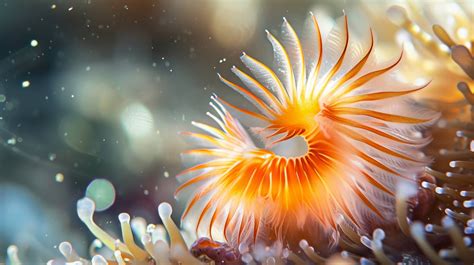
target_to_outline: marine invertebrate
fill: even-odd
[[[395,215],[393,210],[395,185],[402,180],[413,183],[430,160],[419,151],[430,139],[418,130],[431,124],[438,115],[409,101],[407,95],[422,88],[428,84],[415,87],[401,83],[396,77],[395,70],[402,58],[402,54],[389,64],[379,64],[373,56],[374,42],[372,31],[366,47],[350,38],[348,19],[345,15],[328,35],[323,37],[315,17],[311,14],[308,31],[305,36],[309,41],[302,45],[295,31],[285,18],[282,26],[283,44],[267,31],[267,36],[273,47],[278,70],[276,72],[245,53],[240,58],[252,73],[254,78],[233,66],[232,71],[247,88],[219,76],[224,83],[247,98],[258,110],[246,110],[213,95],[211,105],[217,114],[207,114],[218,124],[218,128],[198,122],[192,123],[206,133],[185,132],[191,139],[199,141],[202,147],[185,152],[198,162],[178,176],[184,182],[177,190],[178,195],[189,187],[193,194],[183,215],[183,220],[194,227],[198,235],[225,239],[235,246],[240,242],[255,242],[262,233],[267,238],[282,239],[287,235],[298,235],[305,226],[320,226],[322,234],[338,239],[338,220],[342,215],[349,226],[360,232],[367,232],[376,226],[389,222]],[[243,126],[239,120],[246,120]]]
[[[411,189],[400,189],[397,195],[397,215],[398,223],[404,235],[404,246],[394,246],[392,242],[387,244],[382,242],[386,238],[384,230],[376,229],[371,238],[367,236],[362,236],[357,244],[357,236],[352,236],[352,243],[358,245],[362,244],[373,252],[358,252],[357,249],[340,246],[343,251],[339,254],[352,262],[358,260],[362,263],[370,264],[377,261],[383,264],[392,264],[396,262],[409,263],[426,263],[430,261],[434,264],[470,264],[474,263],[473,232],[473,209],[472,198],[474,197],[473,170],[474,151],[473,146],[474,97],[468,84],[461,80],[457,86],[459,94],[465,98],[457,108],[458,116],[446,116],[440,119],[432,129],[434,139],[433,144],[429,146],[428,151],[434,158],[434,163],[426,168],[425,176],[420,177],[418,191]],[[458,64],[472,81],[474,62],[469,52],[451,55]],[[451,49],[454,54],[456,49],[468,51],[467,47],[452,45]],[[448,34],[437,32],[441,39],[449,38]],[[411,247],[414,242],[419,249]]]
[[[76,262],[79,264],[95,264],[99,265],[108,264],[117,264],[121,265],[130,264],[174,264],[176,263],[188,265],[195,264],[200,264],[200,261],[191,255],[184,237],[186,233],[180,231],[171,218],[172,208],[168,203],[161,203],[158,208],[159,215],[164,225],[147,224],[143,218],[138,217],[131,219],[127,213],[120,214],[118,218],[120,222],[123,241],[115,238],[100,228],[93,220],[93,216],[95,209],[95,204],[90,198],[83,198],[77,202],[77,212],[80,219],[94,235],[98,240],[91,245],[90,250],[91,259],[80,257],[69,242],[62,242],[59,246],[59,250],[65,259],[57,259],[49,261],[48,264],[60,264]],[[9,251],[10,259],[18,263],[20,262],[17,256],[17,249],[13,246]],[[105,245],[108,251],[97,253],[97,249],[101,249]],[[141,239],[141,245],[137,244],[134,240],[134,236]],[[194,240],[191,236],[188,241],[192,242]]]
[[[447,111],[454,107],[445,103],[449,102],[459,107],[463,97],[453,89],[447,89],[455,86],[457,82],[461,81],[473,84],[471,80],[466,76],[456,59],[452,60],[450,56],[457,57],[462,50],[454,47],[459,45],[464,46],[469,50],[473,49],[474,32],[472,28],[474,13],[474,9],[468,1],[439,1],[434,4],[430,1],[417,0],[415,1],[402,1],[396,5],[391,2],[386,2],[390,6],[387,10],[388,19],[400,28],[396,36],[407,48],[408,58],[412,64],[419,66],[422,71],[416,74],[420,77],[422,73],[427,77],[434,77],[432,86],[420,94],[421,99],[440,100],[445,102],[444,106],[439,106]],[[457,52],[450,52],[453,47]]]

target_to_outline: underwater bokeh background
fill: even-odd
[[[185,0],[178,1],[164,0],[105,1],[1,0],[0,5],[0,134],[1,138],[0,209],[1,214],[0,237],[0,260],[5,260],[7,247],[15,243],[21,250],[23,262],[44,262],[57,255],[57,246],[63,239],[76,243],[79,253],[86,253],[86,248],[93,238],[76,216],[75,202],[84,196],[88,184],[96,178],[105,178],[112,183],[116,192],[115,204],[97,218],[98,223],[107,229],[118,229],[116,214],[124,211],[144,217],[151,222],[158,222],[156,208],[160,201],[169,201],[175,208],[176,220],[184,206],[174,200],[173,193],[178,184],[174,177],[182,168],[179,154],[184,148],[184,143],[177,133],[189,127],[192,120],[202,120],[212,93],[225,94],[240,100],[219,82],[216,73],[228,71],[232,64],[237,63],[242,50],[262,55],[262,59],[271,59],[271,54],[262,33],[266,27],[280,24],[283,15],[297,23],[303,20],[311,9],[320,4],[330,15],[341,16],[344,2],[320,1],[236,1],[214,0],[199,1]]]
[[[267,62],[272,60],[271,51],[263,33],[265,29],[277,32],[284,16],[298,29],[311,10],[325,23],[346,13],[355,29],[364,30],[371,21],[366,9],[380,10],[381,1],[247,0],[117,0],[69,0],[1,0],[0,5],[0,139],[2,146],[0,153],[0,251],[0,262],[5,260],[7,247],[12,244],[18,245],[24,264],[44,262],[56,256],[58,243],[65,240],[72,242],[79,253],[87,253],[87,247],[94,238],[77,217],[75,206],[78,199],[83,198],[90,183],[97,179],[107,179],[113,186],[113,191],[104,186],[90,187],[91,195],[115,204],[95,217],[100,227],[119,233],[117,215],[122,212],[144,217],[150,222],[160,223],[156,210],[159,202],[168,201],[174,208],[174,216],[177,221],[185,203],[175,201],[173,194],[178,184],[174,177],[183,167],[180,156],[186,144],[177,132],[189,129],[191,120],[203,120],[211,94],[216,93],[244,106],[249,104],[235,93],[231,93],[218,79],[216,73],[228,73],[231,66],[238,63],[243,50]],[[382,11],[380,19],[385,22],[384,30],[375,31],[379,42],[394,42],[395,25],[390,24]],[[385,50],[394,55],[397,45],[386,44]]]

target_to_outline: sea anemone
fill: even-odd
[[[121,213],[118,217],[120,223],[122,234],[122,240],[115,238],[103,230],[94,222],[93,217],[95,206],[94,202],[88,198],[83,198],[77,202],[77,214],[81,220],[94,235],[98,240],[94,241],[90,248],[90,255],[92,259],[80,257],[69,242],[62,242],[59,246],[59,250],[65,259],[57,259],[49,261],[48,264],[64,264],[64,262],[78,264],[95,264],[99,265],[112,264],[124,265],[127,264],[142,264],[146,265],[153,264],[200,264],[199,260],[194,257],[188,250],[188,246],[184,238],[186,233],[179,230],[171,218],[172,208],[168,203],[161,203],[158,208],[158,213],[164,225],[147,224],[143,218],[137,217],[131,219],[127,213]],[[12,246],[9,251],[10,259],[20,262],[16,254],[17,250],[15,246]],[[137,244],[134,240],[134,236],[141,239],[141,245]],[[97,249],[103,250],[104,245],[108,250],[101,253],[97,253]],[[189,244],[193,241],[192,236],[188,243]]]
[[[185,152],[198,163],[180,175],[185,181],[176,193],[190,191],[193,195],[183,215],[183,228],[193,227],[192,231],[180,230],[171,219],[171,206],[164,202],[157,208],[164,225],[146,224],[144,219],[123,213],[119,217],[123,240],[116,239],[93,222],[94,202],[86,197],[77,203],[78,216],[97,239],[90,247],[91,259],[78,256],[69,242],[60,243],[59,249],[65,258],[52,260],[48,264],[213,264],[355,264],[394,264],[398,262],[405,264],[473,264],[474,206],[474,96],[469,87],[474,75],[473,52],[465,45],[451,45],[449,52],[470,81],[458,81],[457,87],[464,99],[455,110],[460,116],[442,116],[431,129],[425,129],[437,118],[436,114],[409,100],[407,95],[423,87],[407,88],[398,80],[394,70],[401,57],[384,67],[379,67],[372,55],[374,44],[372,35],[364,52],[354,41],[350,41],[347,17],[329,33],[324,43],[316,19],[311,15],[312,29],[306,35],[310,46],[302,46],[286,19],[283,24],[283,33],[286,44],[282,45],[268,32],[269,38],[274,48],[279,69],[276,73],[244,53],[242,59],[256,79],[235,68],[231,69],[250,90],[221,77],[222,81],[247,97],[260,111],[246,110],[213,95],[211,105],[218,115],[207,113],[218,124],[219,128],[199,123],[193,123],[208,134],[184,132],[205,147]],[[10,264],[21,265],[17,247],[11,246],[7,252]],[[334,247],[331,252],[320,253],[327,243],[319,238],[332,234]],[[434,31],[443,43],[448,44],[449,34],[439,29]],[[429,143],[428,131],[433,133],[433,143],[424,149],[433,162],[419,151]],[[298,248],[284,242],[292,235],[298,242]],[[442,106],[445,101],[432,101],[429,106]],[[227,239],[228,243],[218,242],[213,239]],[[134,241],[134,237],[141,239],[141,244]],[[200,237],[195,242],[194,231]]]
[[[310,27],[304,35],[305,46],[285,18],[282,27],[283,44],[267,31],[267,36],[273,47],[277,68],[276,72],[244,52],[241,58],[254,77],[233,66],[232,71],[247,88],[219,76],[224,83],[247,98],[256,107],[257,111],[244,109],[215,96],[210,104],[217,114],[206,113],[218,124],[219,128],[193,121],[204,133],[187,132],[183,134],[198,142],[201,147],[184,153],[197,162],[178,176],[184,182],[177,190],[178,195],[187,188],[193,194],[182,216],[184,222],[193,227],[198,235],[225,240],[235,246],[259,241],[259,237],[285,242],[290,235],[301,238],[302,234],[317,230],[316,237],[332,238],[331,245],[339,238],[341,221],[355,231],[363,234],[395,220],[394,199],[396,185],[402,181],[414,187],[418,176],[430,161],[420,150],[431,140],[421,130],[434,122],[438,115],[413,103],[407,95],[428,85],[415,86],[404,84],[397,78],[395,70],[402,58],[402,54],[388,64],[378,63],[373,56],[374,38],[371,30],[369,41],[364,45],[351,39],[347,16],[343,17],[326,36],[322,36],[317,20],[312,14],[309,20]]]
[[[412,65],[416,65],[420,70],[415,73],[418,78],[423,76],[434,77],[432,87],[418,94],[420,99],[440,100],[445,102],[443,108],[447,111],[454,106],[448,103],[459,105],[462,100],[462,95],[454,90],[445,89],[455,86],[457,82],[461,81],[473,84],[472,80],[465,75],[459,60],[466,51],[460,47],[467,47],[468,51],[473,49],[474,32],[472,28],[474,13],[474,9],[470,1],[438,1],[434,4],[433,1],[417,0],[413,1],[402,1],[394,5],[391,1],[387,13],[388,19],[400,28],[396,35],[400,42],[404,43],[407,48],[408,58]]]
[[[370,264],[377,262],[384,264],[393,264],[398,261],[407,264],[427,264],[431,262],[435,264],[474,264],[474,258],[473,238],[474,232],[473,210],[474,186],[474,140],[474,97],[468,84],[463,81],[458,81],[457,88],[464,99],[455,111],[461,115],[456,117],[448,116],[443,116],[432,129],[434,139],[427,151],[434,158],[434,162],[425,170],[425,174],[418,179],[419,184],[418,191],[408,187],[401,187],[397,193],[396,208],[398,224],[402,233],[398,237],[393,234],[387,237],[384,230],[379,228],[375,229],[371,237],[364,235],[360,237],[354,233],[345,233],[346,239],[350,240],[350,244],[340,244],[340,253],[335,255],[350,262],[359,261],[363,264]],[[460,45],[451,45],[452,58],[464,71],[467,78],[474,79],[474,61],[467,47]],[[449,38],[449,34],[443,35],[436,33],[442,38]],[[435,105],[443,105],[444,101],[438,100]],[[396,244],[394,238],[404,243]],[[460,49],[465,52],[456,54]],[[302,247],[308,244],[304,243]]]

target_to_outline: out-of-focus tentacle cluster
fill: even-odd
[[[77,212],[80,219],[87,227],[97,239],[91,245],[89,249],[89,253],[92,258],[80,257],[69,242],[62,242],[59,246],[59,250],[64,257],[48,261],[49,265],[77,264],[80,265],[105,265],[109,264],[124,265],[132,264],[137,265],[162,265],[181,264],[185,265],[204,264],[190,253],[188,247],[194,239],[190,234],[179,230],[171,218],[172,209],[168,203],[163,203],[159,205],[158,210],[159,215],[164,225],[147,224],[143,218],[139,217],[132,218],[126,213],[121,213],[118,218],[120,222],[122,235],[122,239],[115,238],[101,228],[94,222],[93,217],[95,206],[94,202],[90,198],[85,198],[78,201],[77,206]],[[18,258],[16,247],[12,246],[9,251],[10,260],[17,265],[22,264]],[[137,244],[133,238],[140,238],[141,242]]]
[[[435,77],[430,88],[421,92],[420,99],[442,100],[444,104],[438,107],[443,111],[460,114],[452,109],[458,110],[462,96],[451,88],[458,82],[463,81],[472,85],[473,72],[472,66],[469,66],[469,55],[474,51],[474,30],[472,26],[474,22],[474,9],[470,1],[445,0],[436,2],[423,0],[402,0],[395,5],[390,1],[380,1],[391,6],[387,11],[387,15],[390,21],[402,29],[394,34],[399,42],[404,43],[407,51],[407,59],[420,70],[415,73],[403,73],[408,76],[415,74],[415,78],[428,77]],[[470,71],[465,70],[470,67]]]

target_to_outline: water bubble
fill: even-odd
[[[94,179],[88,186],[86,190],[86,196],[94,201],[96,206],[96,211],[103,211],[109,208],[114,203],[116,194],[115,189],[111,182],[105,179]]]
[[[2,103],[6,101],[6,96],[2,94],[0,94],[0,103]]]
[[[57,173],[55,176],[55,181],[61,183],[64,181],[64,175],[61,173]]]

